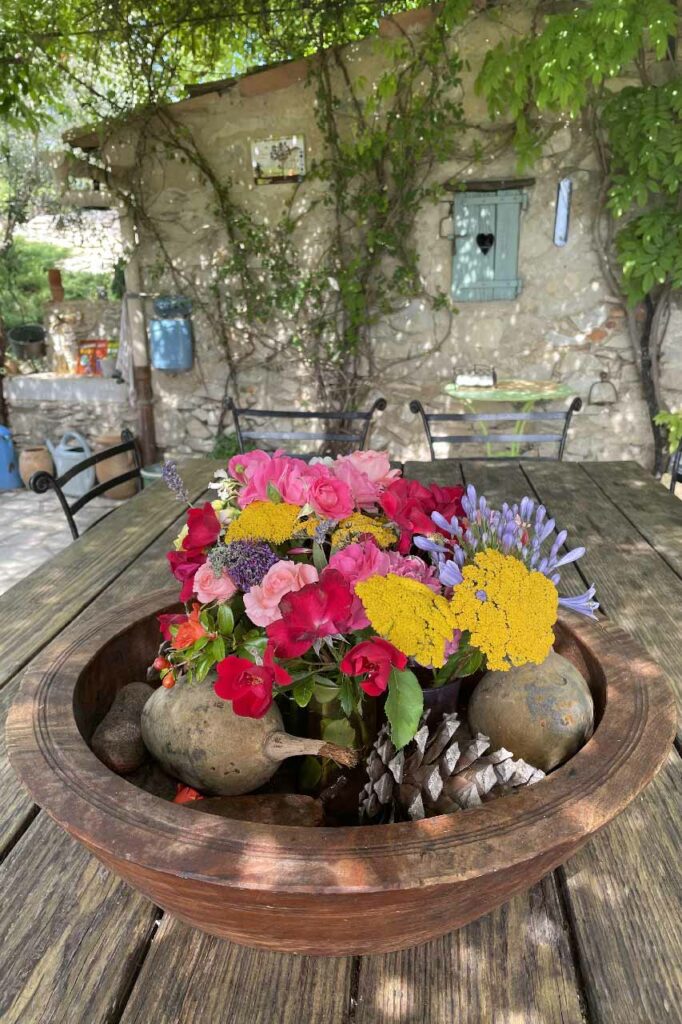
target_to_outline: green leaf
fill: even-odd
[[[339,698],[342,710],[348,718],[354,710],[357,699],[356,688],[352,680],[346,678],[342,678],[339,690]]]
[[[316,701],[320,704],[324,705],[338,698],[339,694],[339,686],[332,684],[322,676],[316,675],[314,678],[314,696]]]
[[[217,613],[217,621],[218,631],[224,636],[231,636],[234,629],[235,620],[233,611],[229,604],[223,603],[218,606]]]
[[[306,707],[312,698],[315,687],[314,678],[310,677],[309,678],[300,680],[294,683],[291,692],[296,703],[300,707]]]
[[[404,747],[413,737],[417,731],[424,706],[423,691],[414,673],[409,670],[398,670],[394,668],[391,672],[388,687],[388,695],[385,706],[386,714],[391,727],[391,740],[398,749]]]
[[[281,503],[283,499],[281,494],[275,485],[271,482],[269,482],[266,491],[268,500],[276,504]]]
[[[327,742],[333,743],[343,747],[352,747],[356,739],[355,731],[346,719],[332,719],[330,720],[325,720],[322,727],[322,738]]]
[[[318,572],[321,573],[326,568],[328,563],[326,555],[320,543],[314,542],[312,551],[313,557],[313,563]]]

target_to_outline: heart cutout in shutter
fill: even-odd
[[[491,249],[495,240],[494,234],[490,233],[479,233],[476,237],[476,241],[483,255],[486,255]]]
[[[476,237],[476,244],[485,257],[493,247],[495,240],[495,234],[484,234],[481,230]]]

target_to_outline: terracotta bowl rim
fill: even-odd
[[[482,807],[418,821],[365,827],[324,827],[270,826],[228,819],[187,809],[146,793],[110,771],[95,756],[80,733],[72,710],[75,684],[99,649],[138,621],[178,603],[176,593],[165,588],[78,622],[69,632],[66,646],[49,645],[29,666],[7,721],[7,744],[10,761],[32,796],[57,822],[95,851],[167,874],[247,889],[309,893],[345,893],[438,886],[499,872],[551,850],[573,849],[615,816],[648,784],[665,760],[675,735],[676,715],[674,696],[667,678],[628,634],[605,619],[595,623],[576,616],[560,620],[562,628],[598,661],[607,688],[604,712],[593,737],[573,758],[540,783]]]

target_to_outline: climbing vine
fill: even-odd
[[[257,214],[229,174],[217,168],[186,125],[166,106],[147,111],[138,127],[136,169],[147,168],[154,153],[190,164],[208,190],[213,221],[224,244],[216,246],[211,266],[201,273],[173,255],[154,216],[142,171],[137,170],[126,198],[143,233],[152,238],[160,261],[147,270],[191,296],[224,351],[229,371],[228,389],[238,394],[243,373],[255,365],[294,363],[313,382],[317,404],[344,410],[362,401],[377,374],[374,329],[415,298],[443,317],[442,337],[446,336],[450,309],[446,294],[429,291],[420,274],[414,230],[419,210],[440,196],[433,173],[438,163],[462,153],[461,61],[453,44],[453,31],[469,11],[467,0],[448,0],[422,33],[377,41],[385,71],[370,81],[358,75],[346,49],[336,45],[319,51],[311,62],[307,84],[324,148],[303,183],[291,188],[278,218],[269,221]],[[407,359],[427,357],[441,342],[437,334],[429,346]]]

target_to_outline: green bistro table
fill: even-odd
[[[459,386],[454,383],[446,384],[444,390],[449,396],[458,400],[471,409],[475,402],[503,402],[512,404],[519,412],[530,412],[537,403],[566,399],[573,395],[572,389],[566,385],[555,381],[534,382],[517,379],[498,380],[495,385],[487,387]],[[512,444],[502,455],[506,457],[518,457],[520,450],[520,442]],[[513,432],[521,437],[524,433],[526,420],[517,420]],[[487,456],[493,456],[492,444],[486,444]],[[488,433],[484,420],[480,425],[482,433]]]

